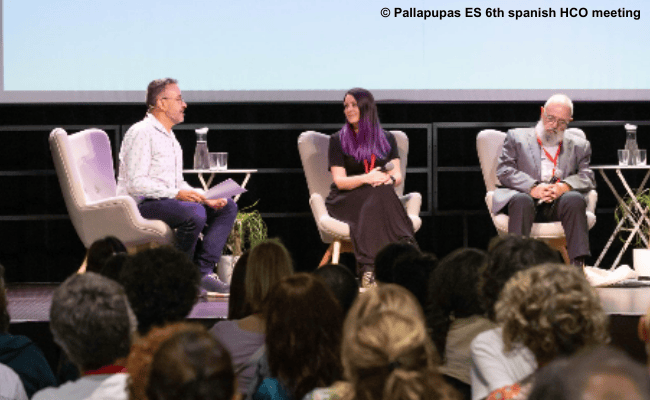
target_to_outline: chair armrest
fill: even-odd
[[[597,191],[592,189],[588,192],[587,197],[587,210],[595,214],[596,204],[597,206],[598,195]]]
[[[417,192],[413,192],[407,194],[400,197],[400,199],[405,208],[408,215],[411,216],[419,216],[420,210],[421,210],[422,198],[421,194]]]
[[[320,220],[323,216],[327,216],[328,213],[323,196],[317,193],[315,193],[310,196],[309,202],[313,213],[316,220]]]
[[[400,199],[406,210],[407,214],[411,220],[415,233],[419,230],[422,224],[422,221],[419,215],[421,208],[422,201],[422,197],[420,193],[416,192],[413,192],[400,197]]]
[[[319,193],[315,193],[310,196],[310,205],[319,231],[326,234],[326,238],[323,238],[326,243],[333,241],[330,238],[342,239],[349,240],[349,233],[350,235],[349,227],[346,223],[333,218],[328,213],[323,197]]]
[[[87,247],[99,238],[109,235],[119,237],[127,246],[154,241],[161,243],[174,243],[174,234],[171,228],[162,221],[146,219],[141,216],[134,199],[129,196],[117,196],[89,203],[78,210],[74,215],[69,215],[83,243]]]

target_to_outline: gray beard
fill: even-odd
[[[535,132],[540,139],[544,147],[550,147],[557,146],[563,139],[564,131],[555,130],[557,132],[547,131],[544,128],[543,122],[540,120],[535,128]]]

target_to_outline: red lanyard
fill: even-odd
[[[545,149],[539,137],[537,137],[537,140],[539,144],[544,152],[547,158],[553,163],[553,167],[552,176],[555,176],[555,172],[559,155],[561,151],[562,147],[562,142],[559,142],[557,151],[555,157],[552,157],[549,152]]]
[[[125,367],[117,365],[109,365],[100,368],[96,370],[86,371],[85,370],[84,375],[93,375],[108,374],[125,373],[128,371]]]
[[[371,156],[371,163],[369,168],[368,164],[368,160],[364,159],[364,163],[365,171],[366,174],[370,172],[370,170],[374,169],[375,161],[376,161],[376,157],[373,153]]]

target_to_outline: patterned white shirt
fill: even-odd
[[[119,169],[117,184],[117,195],[131,195],[138,203],[145,198],[174,198],[181,189],[202,191],[191,187],[183,178],[182,149],[173,132],[168,130],[149,112],[143,120],[133,125],[126,133],[121,146]]]

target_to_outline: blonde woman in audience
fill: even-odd
[[[354,400],[420,400],[457,399],[457,394],[442,378],[437,369],[437,356],[425,325],[423,313],[416,299],[409,291],[395,284],[385,284],[362,294],[352,307],[344,323],[342,351],[342,360],[346,382],[339,382],[331,387],[315,390],[306,396],[304,400],[324,400],[331,399]]]
[[[240,393],[245,393],[253,377],[257,363],[263,353],[266,329],[263,313],[263,308],[271,287],[283,278],[293,274],[293,266],[291,257],[288,251],[278,239],[271,239],[260,243],[253,248],[248,257],[245,276],[244,287],[246,306],[252,310],[252,314],[240,320],[220,321],[211,328],[210,332],[218,341],[224,345],[231,355],[233,365],[238,378],[238,389]]]
[[[522,344],[532,351],[540,368],[545,366],[558,357],[570,356],[583,349],[603,344],[609,341],[607,317],[596,294],[580,269],[562,264],[544,264],[517,273],[506,284],[495,307],[497,321],[503,327],[503,340],[507,350],[518,344]],[[521,381],[495,390],[488,396],[488,400],[519,399],[527,399],[536,378],[536,372]]]

